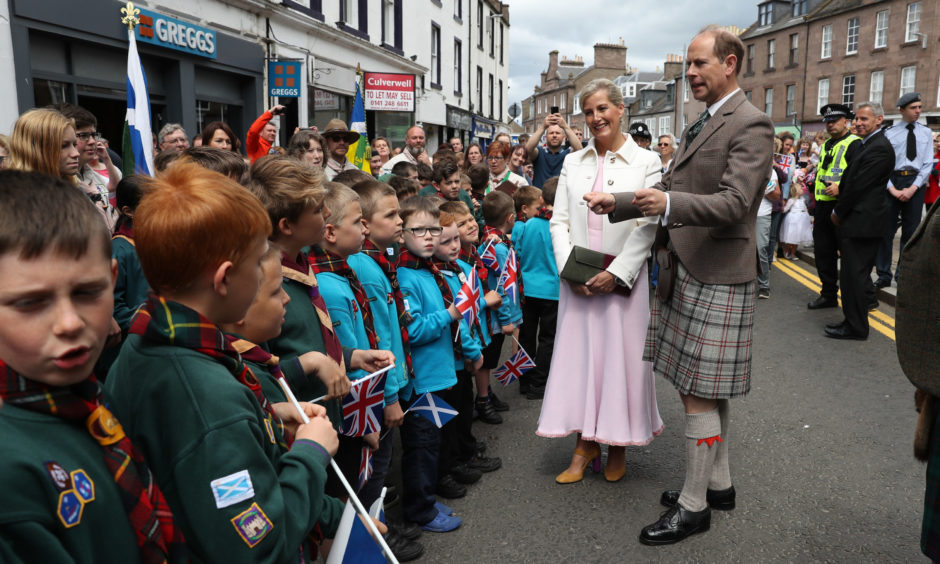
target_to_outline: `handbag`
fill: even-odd
[[[606,270],[616,257],[580,246],[573,246],[572,250],[566,263],[559,275],[561,279],[583,285],[596,275]],[[617,284],[612,292],[626,296],[630,296],[630,288]]]

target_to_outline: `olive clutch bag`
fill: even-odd
[[[574,246],[565,265],[559,275],[561,279],[574,283],[584,285],[592,278],[605,270],[614,260],[615,256],[603,253],[579,246]],[[618,284],[613,292],[629,296],[630,289]]]

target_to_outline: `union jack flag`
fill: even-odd
[[[518,264],[516,254],[511,248],[497,285],[503,288],[505,296],[514,302],[518,303],[519,299],[518,272]]]
[[[363,446],[361,454],[361,460],[359,470],[357,491],[360,491],[368,481],[373,472],[372,450],[367,446]]]
[[[536,367],[536,364],[521,346],[517,353],[511,357],[498,369],[492,373],[493,377],[503,385],[506,386],[516,380],[524,373],[531,369]]]
[[[385,386],[386,374],[383,374],[361,383],[353,383],[349,394],[343,399],[343,434],[347,436],[363,436],[380,430]]]
[[[480,252],[480,260],[489,270],[495,270],[499,268],[498,259],[496,255],[493,239],[488,239],[482,250]]]
[[[470,274],[466,281],[460,289],[455,298],[454,305],[471,328],[474,324],[479,310],[479,303],[481,288],[475,272],[471,270]]]

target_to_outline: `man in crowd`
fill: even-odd
[[[879,244],[893,219],[885,187],[895,163],[894,150],[880,127],[883,119],[882,104],[875,102],[864,102],[857,107],[854,123],[855,132],[862,137],[857,152],[843,174],[840,183],[840,195],[830,216],[839,231],[841,258],[840,278],[844,319],[841,323],[826,325],[825,334],[829,338],[865,340],[869,332],[868,311],[875,296],[870,274],[873,267]]]
[[[918,122],[923,106],[920,93],[910,92],[900,97],[897,103],[903,119],[886,130],[886,137],[896,151],[894,169],[887,184],[887,189],[891,197],[892,213],[895,220],[900,214],[901,222],[900,250],[904,247],[919,224],[922,216],[928,177],[933,166],[932,133],[928,127]],[[877,255],[876,266],[878,277],[875,287],[882,288],[890,286],[892,281],[891,269],[894,237],[897,230],[896,224],[885,234]],[[893,278],[897,279],[899,272],[895,271]]]
[[[462,153],[464,150],[464,146],[462,141],[460,137],[454,137],[450,138],[449,143],[455,153]]]
[[[269,154],[277,138],[277,125],[271,121],[274,116],[283,114],[285,110],[285,106],[281,105],[277,105],[263,113],[258,117],[249,129],[246,138],[246,152],[249,159],[252,163],[261,157]]]
[[[172,151],[181,152],[189,148],[190,144],[188,136],[182,125],[178,123],[168,123],[162,127],[158,134],[158,143],[160,151]]]
[[[407,130],[405,141],[405,150],[385,163],[381,170],[381,174],[391,173],[393,167],[398,163],[404,161],[415,165],[419,162],[423,162],[430,167],[432,164],[431,160],[425,148],[426,138],[423,128],[419,126],[413,126]]]
[[[652,139],[651,133],[647,125],[641,122],[634,122],[629,128],[628,132],[636,143],[642,148],[649,150]]]
[[[351,144],[357,141],[360,137],[358,133],[350,131],[346,123],[339,119],[331,119],[322,133],[327,145],[327,160],[323,170],[327,180],[332,180],[336,175],[345,170],[359,170],[354,164],[348,161],[346,155]]]
[[[813,236],[816,267],[821,284],[821,291],[819,297],[806,305],[809,310],[838,307],[837,296],[839,283],[838,270],[838,259],[839,243],[837,230],[830,217],[839,197],[839,184],[844,171],[854,158],[860,144],[860,139],[849,131],[853,114],[848,106],[841,104],[829,104],[819,109],[830,137],[822,146],[814,189],[816,203],[815,220],[813,224]]]
[[[546,180],[559,175],[566,155],[582,148],[581,142],[559,112],[546,116],[541,125],[527,141],[525,146],[530,159],[533,163],[533,185],[540,188]],[[546,143],[546,147],[542,148],[539,144],[544,133]],[[563,142],[567,139],[570,147],[563,149]]]

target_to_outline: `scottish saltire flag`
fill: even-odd
[[[519,299],[518,280],[518,262],[514,249],[511,248],[498,282],[498,286],[502,287],[504,291],[504,295],[511,300],[518,303]]]
[[[457,294],[454,301],[454,305],[461,314],[468,325],[472,327],[478,314],[480,294],[481,288],[477,277],[475,271],[471,270],[469,277],[460,289]]]
[[[498,259],[495,252],[495,247],[492,239],[488,239],[486,244],[480,254],[480,258],[483,263],[489,270],[499,269]]]
[[[325,564],[384,564],[389,561],[383,556],[380,546],[371,536],[368,529],[357,515],[354,505],[351,501],[347,501],[327,559]],[[384,522],[382,506],[384,500],[381,496],[368,511],[370,515],[378,518]]]
[[[134,31],[130,29],[128,33],[129,44],[127,70],[127,107],[122,141],[123,175],[140,174],[152,176],[154,171],[153,160],[153,145],[150,106],[146,78],[139,58]]]
[[[503,385],[506,386],[519,378],[524,373],[537,366],[534,362],[522,347],[498,369],[492,373],[493,377]]]
[[[364,382],[353,383],[349,394],[343,400],[343,434],[347,436],[361,436],[380,431],[386,374],[385,373]]]
[[[356,81],[356,92],[353,110],[350,121],[350,130],[359,133],[360,137],[358,141],[350,145],[346,155],[348,160],[360,169],[367,173],[371,174],[370,160],[372,155],[371,147],[368,140],[366,124],[366,119],[363,99],[359,83]]]
[[[408,410],[414,411],[430,420],[439,428],[448,422],[459,413],[447,403],[430,392],[426,392],[423,396],[416,400]]]
[[[373,472],[372,449],[367,446],[363,446],[361,452],[361,458],[359,470],[357,492],[361,490],[368,481]]]

